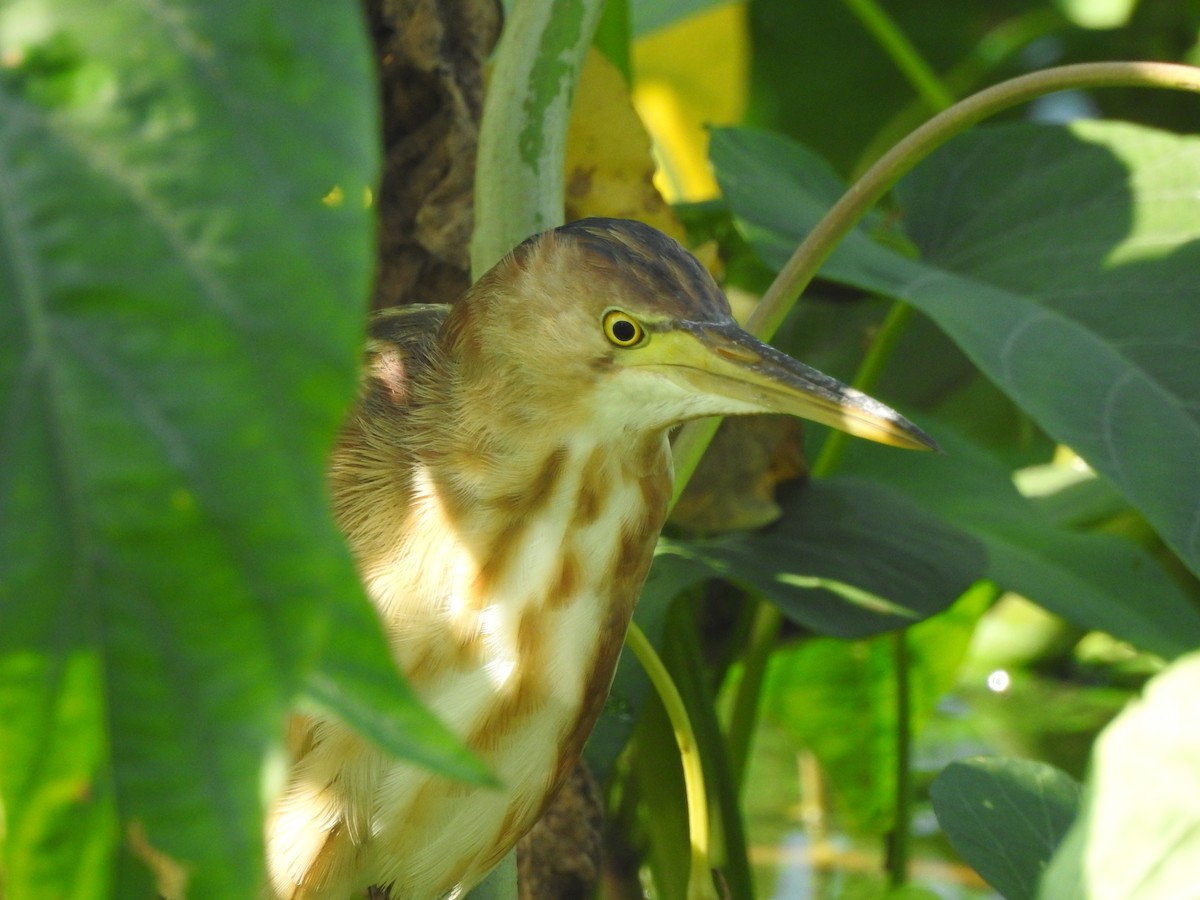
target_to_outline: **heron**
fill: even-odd
[[[532,237],[513,250],[452,305],[416,305],[383,312],[370,325],[359,397],[340,434],[329,471],[334,512],[383,627],[396,663],[417,694],[494,773],[500,787],[470,785],[391,757],[336,719],[296,714],[289,727],[290,768],[285,788],[267,814],[268,896],[290,900],[346,900],[351,897],[427,900],[458,897],[480,881],[530,829],[577,762],[607,697],[623,641],[667,511],[674,479],[669,434],[676,425],[700,417],[780,412],[810,419],[871,440],[906,448],[931,448],[932,439],[894,410],[767,345],[736,325],[725,297],[706,269],[680,243],[635,220],[583,219]]]

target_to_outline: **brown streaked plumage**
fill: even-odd
[[[668,428],[704,415],[779,412],[801,415],[899,446],[931,446],[929,439],[891,410],[762,344],[735,326],[722,293],[690,253],[654,229],[632,222],[596,219],[577,222],[526,241],[451,307],[418,305],[382,314],[372,324],[360,400],[344,429],[329,472],[336,513],[384,625],[395,659],[423,700],[490,766],[504,787],[495,791],[451,782],[380,753],[336,720],[297,717],[291,730],[293,759],[287,788],[268,814],[270,897],[334,900],[387,894],[393,900],[437,900],[475,885],[533,823],[575,763],[605,699],[627,626],[665,515],[672,480]]]

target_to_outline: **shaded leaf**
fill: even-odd
[[[937,818],[954,849],[1008,900],[1033,900],[1040,876],[1075,818],[1080,804],[1080,786],[1067,774],[1047,764],[1026,760],[979,757],[951,763],[934,779],[929,790]],[[1077,896],[1071,892],[1060,896]]]
[[[664,584],[675,590],[681,585],[719,576],[746,585],[779,605],[791,619],[821,633],[853,638],[912,624],[945,608],[982,574],[985,558],[978,542],[917,508],[890,489],[858,479],[838,478],[809,483],[784,500],[782,519],[761,532],[694,541],[663,540],[643,596],[647,596]]]
[[[845,172],[855,167],[881,126],[914,97],[914,90],[905,78],[899,76],[894,63],[853,13],[851,3],[796,3],[791,0],[757,0],[749,4],[753,48],[751,122],[785,132],[814,148]],[[1003,40],[992,34],[980,47],[976,44],[987,30],[1034,5],[1028,0],[999,0],[988,5],[985,16],[978,7],[947,2],[933,7],[922,0],[889,0],[885,10],[921,55],[940,73],[977,51],[988,67],[995,66]]]
[[[1089,900],[1171,900],[1198,895],[1197,864],[1200,852],[1200,653],[1183,657],[1148,684],[1142,698],[1134,701],[1101,733],[1094,750],[1083,810],[1045,873],[1038,897],[1050,900],[1068,896]]]

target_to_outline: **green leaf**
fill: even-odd
[[[975,540],[916,507],[889,488],[858,479],[838,478],[811,482],[784,501],[782,519],[760,532],[693,541],[662,541],[643,596],[650,596],[662,586],[677,592],[681,586],[716,576],[753,588],[781,607],[790,618],[820,633],[853,638],[909,625],[945,608],[983,573],[984,551]]]
[[[897,693],[892,636],[855,641],[820,638],[803,641],[776,650],[771,657],[763,692],[763,714],[781,726],[793,739],[814,751],[833,784],[840,815],[863,831],[882,834],[893,826],[895,809],[897,737]],[[945,693],[954,685],[976,623],[995,595],[993,587],[983,584],[967,592],[959,603],[909,629],[904,635],[907,646],[911,724],[916,733]]]
[[[1080,787],[1069,775],[1047,764],[1026,760],[979,757],[951,763],[931,782],[930,793],[936,816],[954,849],[1008,900],[1033,900],[1040,877],[1077,814],[1080,804]],[[1069,891],[1057,897],[1080,896]]]
[[[1148,684],[1142,698],[1131,703],[1102,734],[1095,745],[1082,812],[1043,877],[1038,897],[1051,900],[1063,897],[1114,900],[1169,900],[1197,895],[1197,861],[1200,857],[1200,653],[1181,658]]]
[[[1200,262],[1200,223],[1189,174],[1200,162],[1200,141],[1119,123],[1081,122],[1068,127],[1011,125],[977,130],[960,137],[917,168],[897,188],[907,230],[922,250],[919,262],[871,241],[861,229],[852,233],[829,260],[824,276],[908,301],[933,318],[966,354],[1050,435],[1080,453],[1133,503],[1193,570],[1200,573],[1200,485],[1189,474],[1200,453],[1200,370],[1194,364],[1194,335],[1200,334],[1200,284],[1191,276]],[[807,225],[780,218],[788,191],[822,200],[829,192],[828,178],[810,164],[799,174],[789,166],[798,153],[757,133],[737,132],[738,155],[721,154],[715,134],[713,159],[728,202],[751,231],[765,258],[799,241]]]
[[[854,442],[843,459],[844,471],[884,482],[926,510],[975,536],[987,549],[986,576],[1006,589],[1019,593],[1081,627],[1106,631],[1147,650],[1172,658],[1200,645],[1200,612],[1176,582],[1146,552],[1130,541],[1113,535],[1072,531],[1057,526],[1046,509],[1021,495],[1013,484],[1011,472],[987,452],[949,428],[923,421],[946,452],[942,457],[881,452],[864,442]]]
[[[845,186],[831,166],[807,147],[774,133],[751,128],[715,128],[711,132],[709,153],[723,195],[744,233],[765,263],[777,271],[784,266],[803,236],[814,227],[845,190]],[[868,278],[871,260],[877,255],[890,262],[891,254],[872,243],[871,234],[883,230],[883,219],[873,212],[839,244],[822,270],[821,277],[856,285]],[[897,240],[904,239],[902,234],[892,232]]]
[[[318,658],[331,606],[360,593],[353,567],[328,513],[323,468],[334,433],[354,389],[363,308],[372,267],[372,219],[362,200],[378,169],[372,70],[358,13],[347,6],[316,6],[304,10],[262,1],[230,6],[184,0],[167,8],[107,0],[32,0],[0,9],[0,511],[0,786],[5,802],[7,893],[12,898],[133,896],[142,872],[113,860],[119,842],[162,875],[186,877],[189,897],[248,896],[260,877],[262,760],[280,735],[283,712]]]

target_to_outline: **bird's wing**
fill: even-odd
[[[450,309],[447,305],[416,304],[380,311],[369,323],[360,400],[369,415],[373,412],[394,414],[396,406],[408,406],[412,401],[411,393],[415,374],[429,367],[437,346],[437,335]],[[388,410],[371,410],[374,404],[386,404]]]

